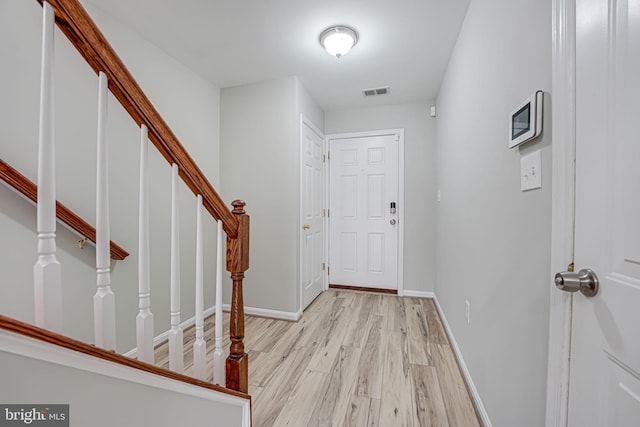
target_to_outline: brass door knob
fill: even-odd
[[[304,224],[303,226],[303,230],[310,230],[311,226],[308,224]]]

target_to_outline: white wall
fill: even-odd
[[[304,114],[321,127],[324,118],[322,111],[314,102],[296,77],[287,77],[281,79],[221,89],[221,176],[225,200],[240,198],[247,202],[246,210],[251,217],[251,235],[250,268],[246,275],[244,290],[246,306],[297,314],[299,310],[300,287],[299,282],[299,148],[300,114]]]
[[[140,37],[89,4],[89,11],[139,83],[215,187],[219,182],[219,90]],[[3,59],[3,77],[0,81],[0,157],[36,182],[37,153],[41,7],[35,2],[8,0],[0,3],[0,55]],[[97,77],[58,30],[56,38],[56,116],[58,199],[90,223],[95,223],[95,152],[97,105]],[[126,351],[135,346],[135,317],[137,313],[137,240],[139,131],[114,98],[110,96],[108,138],[110,145],[111,238],[131,254],[125,261],[118,262],[112,275],[112,285],[116,295],[118,351]],[[0,312],[30,323],[33,319],[32,266],[36,259],[35,208],[5,187],[0,185],[0,270],[3,274],[0,290]],[[95,292],[95,251],[89,244],[81,252],[75,242],[79,237],[58,225],[58,255],[62,265],[65,333],[80,340],[93,342],[92,297]],[[155,316],[155,333],[159,334],[169,329],[169,291],[170,167],[152,146],[150,150],[152,281],[152,310]],[[182,273],[183,288],[182,307],[183,319],[193,316],[195,198],[183,184],[180,199],[183,262]],[[205,247],[205,256],[212,261],[215,255],[215,226],[212,221],[206,221],[208,236]],[[207,306],[213,304],[214,262],[208,262],[205,273]]]
[[[324,128],[325,113],[312,97],[297,77],[295,78],[296,88],[296,99],[297,113],[298,115],[302,114],[315,125],[321,132]],[[301,122],[298,119],[298,130]]]
[[[454,333],[472,377],[494,426],[544,426],[548,326],[549,260],[551,223],[551,131],[549,94],[546,95],[545,128],[541,138],[518,149],[507,149],[508,117],[511,110],[538,88],[549,92],[551,76],[551,0],[473,0],[470,5],[438,97],[438,185],[442,193],[442,200],[438,207],[438,234],[436,294]],[[522,155],[538,149],[542,150],[542,190],[520,192],[520,159]],[[469,326],[465,319],[465,299],[471,303]]]
[[[435,120],[429,116],[429,109],[434,102],[419,103],[330,111],[325,113],[325,132],[329,134],[401,128],[405,129],[405,201],[404,272],[404,290],[434,292],[435,282],[436,214],[436,133]]]
[[[221,176],[224,200],[242,199],[247,202],[246,211],[251,217],[250,268],[246,274],[244,289],[245,305],[255,307],[292,312],[297,311],[298,299],[295,284],[297,283],[296,260],[298,208],[297,201],[298,177],[295,166],[297,162],[295,103],[295,79],[290,77],[273,81],[222,89],[221,94]]]

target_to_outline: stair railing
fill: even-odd
[[[77,242],[82,250],[87,241],[96,242],[96,229],[59,201],[56,201],[56,213],[57,219],[65,224],[69,228],[77,233],[83,238]],[[37,203],[37,185],[6,162],[0,159],[0,178],[10,187],[32,202]],[[112,241],[110,244],[110,256],[112,260],[119,261],[124,260],[130,254],[119,245]]]
[[[99,81],[96,245],[97,292],[94,298],[94,316],[96,345],[107,350],[115,350],[115,298],[110,285],[109,238],[108,162],[105,132],[107,91],[111,92],[141,129],[139,224],[139,313],[136,319],[137,356],[140,361],[153,363],[153,316],[150,305],[148,208],[147,149],[150,141],[172,167],[173,178],[172,201],[171,309],[170,354],[170,369],[182,373],[182,332],[180,328],[180,295],[177,220],[177,180],[179,176],[196,197],[199,219],[203,208],[218,222],[218,274],[216,288],[216,328],[213,382],[241,392],[248,392],[248,357],[244,350],[244,311],[242,287],[245,272],[249,267],[249,234],[250,220],[244,209],[245,203],[236,199],[230,211],[131,75],[128,70],[78,0],[38,0],[43,7],[43,23],[38,177],[38,259],[34,268],[36,326],[60,332],[62,327],[62,306],[60,266],[56,257],[55,185],[54,96],[53,92],[54,72],[54,22],[98,75]],[[194,346],[194,373],[197,379],[205,379],[205,366],[206,345],[203,341],[202,230],[200,225],[197,232],[196,339]],[[230,315],[230,347],[225,370],[221,369],[225,352],[221,348],[222,301],[221,293],[222,240],[223,230],[226,235],[226,265],[233,282]]]

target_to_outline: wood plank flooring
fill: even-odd
[[[245,345],[249,358],[249,392],[252,396],[253,427],[284,426],[334,426],[471,427],[480,426],[461,374],[434,304],[430,299],[405,298],[389,295],[330,290],[320,295],[305,312],[299,323],[247,316],[245,326]],[[209,380],[213,371],[212,361],[214,320],[213,315],[206,320],[205,331]],[[192,347],[194,339],[194,328],[184,331],[185,345],[185,370],[189,375],[192,370]],[[166,343],[156,347],[156,362],[168,367],[168,347]],[[224,349],[228,351],[228,315],[225,313],[225,332]]]

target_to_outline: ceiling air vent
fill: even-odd
[[[389,94],[390,87],[389,89],[388,85],[387,87],[383,87],[367,89],[362,90],[362,92],[363,96],[368,97],[381,95],[385,95]]]

